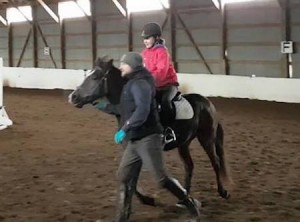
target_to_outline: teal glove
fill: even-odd
[[[105,102],[98,102],[95,106],[96,108],[100,110],[104,110],[107,106],[107,103]]]
[[[126,135],[126,132],[125,131],[121,129],[122,130],[120,130],[116,133],[115,133],[114,137],[114,141],[118,144],[122,143],[122,142],[124,139]]]

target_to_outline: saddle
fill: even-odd
[[[171,127],[173,126],[175,120],[185,120],[192,119],[194,115],[194,111],[190,103],[182,96],[181,92],[178,92],[175,96],[171,101],[173,109],[172,112],[174,113],[169,113],[172,111],[168,110],[163,110],[162,107],[163,107],[161,103],[160,104],[158,99],[159,114],[160,112],[161,121],[164,126],[164,143],[167,144],[171,142],[176,141],[176,135],[174,131]]]
[[[158,100],[159,113],[163,114],[163,116],[168,115],[170,115],[174,117],[174,120],[185,120],[192,119],[194,115],[194,111],[190,103],[182,96],[181,92],[178,92],[172,100],[171,103],[172,103],[173,111],[175,113],[166,113],[170,111],[167,111],[162,109],[163,106],[162,106],[160,101]]]
[[[175,119],[178,120],[183,120],[192,119],[194,115],[194,111],[191,105],[181,94],[179,91],[172,101],[173,105],[174,103],[175,115]]]

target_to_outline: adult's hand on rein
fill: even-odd
[[[126,135],[126,132],[125,131],[121,129],[122,130],[119,130],[116,134],[115,132],[114,141],[118,144],[122,143],[122,142],[124,139]]]

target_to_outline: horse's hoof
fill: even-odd
[[[230,194],[228,191],[224,190],[224,191],[220,193],[221,197],[227,200],[229,199],[231,195]]]

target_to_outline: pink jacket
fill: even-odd
[[[142,56],[144,60],[145,66],[152,74],[155,80],[155,84],[156,88],[160,88],[169,85],[174,85],[178,86],[178,81],[176,72],[167,49],[164,45],[160,44],[159,44],[149,49],[145,48],[142,52]]]

